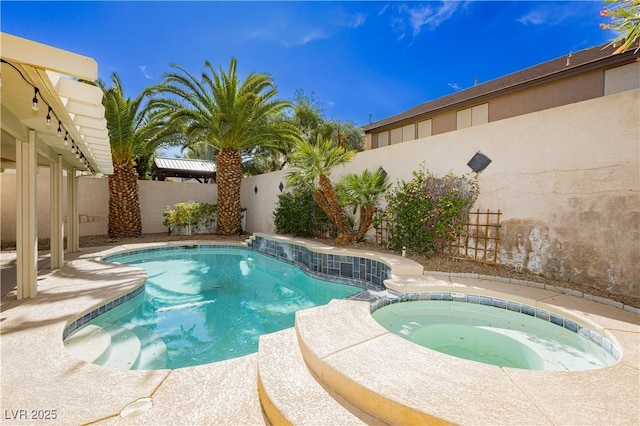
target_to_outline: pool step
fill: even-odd
[[[141,370],[150,370],[167,368],[168,359],[167,356],[167,348],[165,343],[158,335],[151,331],[141,327],[136,327],[131,330],[135,333],[140,340],[142,346],[138,357],[133,368]]]
[[[423,390],[424,384],[417,373],[433,367],[422,362],[406,363],[402,355],[409,353],[415,345],[390,333],[375,321],[370,314],[370,306],[367,302],[344,300],[332,300],[328,305],[296,312],[295,328],[301,353],[309,369],[315,377],[320,377],[324,385],[353,405],[388,424],[449,424],[446,420],[430,414],[430,405],[424,403],[428,394]]]
[[[108,325],[103,328],[111,335],[111,343],[108,350],[104,352],[102,356],[95,361],[94,363],[110,368],[125,370],[132,369],[141,352],[141,341],[135,333],[125,328],[112,325]]]
[[[111,336],[104,328],[91,324],[84,327],[64,340],[64,347],[76,358],[92,363],[101,357],[104,353],[108,351],[111,343]]]
[[[336,395],[330,394],[315,378],[308,369],[302,357],[294,329],[287,329],[279,332],[261,336],[258,355],[258,389],[260,401],[271,424],[318,425],[344,425],[383,424],[376,419],[359,410]]]

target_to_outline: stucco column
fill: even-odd
[[[57,269],[62,268],[64,256],[63,231],[63,220],[62,197],[63,195],[62,156],[58,155],[57,161],[51,162],[50,173],[50,217],[51,227],[50,250],[51,255],[50,262],[51,269]]]
[[[67,252],[72,253],[79,251],[79,235],[78,200],[77,202],[78,194],[78,183],[76,175],[76,169],[72,167],[67,176],[68,191],[67,192],[68,206],[67,210],[68,214],[67,227]]]
[[[38,252],[37,231],[37,157],[35,135],[35,130],[29,130],[28,141],[16,140],[16,210],[17,222],[16,226],[17,260],[17,299],[32,298],[37,297],[37,256]]]

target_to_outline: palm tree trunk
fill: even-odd
[[[373,205],[360,206],[360,211],[359,228],[356,237],[356,241],[361,241],[364,237],[367,232],[370,228],[373,220],[373,216],[375,212],[375,206]]]
[[[351,228],[348,223],[347,219],[341,204],[338,200],[332,183],[329,177],[324,174],[320,174],[319,179],[319,191],[324,200],[318,203],[328,216],[331,219],[338,229],[339,234],[336,240],[337,244],[342,245],[353,241],[353,233]],[[314,192],[314,198],[318,202],[316,195]]]
[[[142,232],[138,180],[138,176],[133,165],[129,164],[114,164],[114,173],[108,177],[109,191],[109,201],[108,234],[111,237],[140,236]]]
[[[242,175],[242,161],[240,153],[236,150],[228,149],[223,149],[216,155],[216,181],[218,188],[218,198],[217,205],[218,209],[217,228],[218,235],[233,235],[238,234],[242,231],[241,226],[241,215],[240,194]]]

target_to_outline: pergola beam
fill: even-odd
[[[98,69],[97,62],[92,58],[80,55],[50,46],[4,33],[2,33],[1,40],[1,45],[2,57],[10,62],[18,62],[30,65],[36,67],[50,70],[81,79],[95,82],[98,78]]]

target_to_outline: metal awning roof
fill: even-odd
[[[15,162],[15,139],[27,140],[28,130],[35,130],[39,158],[53,160],[62,155],[63,163],[70,167],[109,174],[113,173],[110,145],[102,101],[102,89],[79,80],[94,81],[98,78],[97,63],[91,58],[80,55],[4,33],[0,33],[1,83],[2,163]],[[34,97],[38,99],[38,110],[34,111],[31,106]]]
[[[154,160],[154,169],[152,173],[152,178],[163,181],[168,177],[192,178],[202,182],[207,182],[216,178],[216,167],[215,162],[207,160],[193,159],[171,158],[156,157]]]
[[[208,172],[215,172],[216,170],[215,162],[207,160],[194,159],[172,158],[157,157],[155,160],[155,164],[157,168],[189,171]]]

